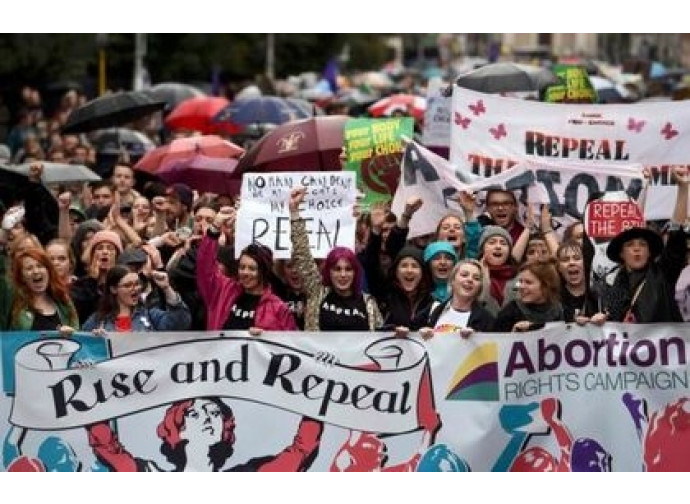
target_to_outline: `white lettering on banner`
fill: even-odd
[[[46,348],[59,348],[63,364],[81,345],[63,345],[64,340],[41,341],[24,346],[16,355],[16,393],[11,419],[14,424],[33,429],[65,429],[86,425],[187,398],[208,396],[229,397],[265,403],[313,418],[359,430],[375,430],[379,432],[407,432],[418,427],[418,396],[427,361],[423,345],[411,340],[382,339],[372,343],[361,357],[361,362],[352,362],[346,366],[336,362],[326,368],[318,362],[316,355],[287,345],[247,338],[223,338],[219,339],[190,341],[132,352],[86,369],[62,369],[44,357]],[[392,369],[387,361],[377,365],[377,354],[385,360],[394,346],[398,362]],[[371,369],[372,359],[375,367],[386,371],[379,373]]]
[[[324,258],[334,246],[344,246],[354,249],[355,225],[353,214],[353,208],[356,196],[355,173],[345,172],[314,172],[250,173],[244,174],[241,197],[242,203],[236,220],[235,251],[237,258],[244,247],[256,241],[261,243],[272,249],[275,258],[286,259],[291,257],[290,220],[288,204],[291,189],[298,186],[306,187],[305,199],[300,208],[301,216],[305,219],[313,256],[317,258]]]
[[[451,161],[456,167],[479,175],[490,176],[526,159],[534,161],[548,160],[569,163],[573,161],[596,163],[637,163],[649,168],[652,173],[652,182],[644,214],[650,219],[670,218],[673,207],[675,189],[668,175],[670,165],[687,165],[690,161],[690,102],[657,102],[616,105],[550,104],[488,95],[453,86],[453,113],[456,120],[451,123]],[[484,104],[484,113],[476,115],[469,113],[480,99]],[[636,198],[634,192],[628,191],[629,196]]]

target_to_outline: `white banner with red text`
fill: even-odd
[[[480,93],[454,86],[451,122],[451,163],[459,169],[483,176],[493,176],[524,160],[545,161],[564,164],[574,161],[596,165],[604,163],[623,164],[638,163],[650,169],[652,178],[651,188],[645,211],[648,220],[670,218],[676,191],[671,179],[671,166],[690,164],[690,101],[656,102],[596,105],[580,104],[557,104],[515,99]],[[599,186],[602,191],[612,188]]]

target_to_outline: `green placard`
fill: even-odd
[[[357,181],[358,189],[366,195],[362,203],[365,208],[378,201],[390,201],[397,187],[400,175],[400,164],[405,147],[405,138],[412,140],[414,128],[414,119],[410,117],[399,117],[382,119],[351,119],[346,123],[344,133],[344,145],[347,151],[347,158],[346,169],[357,172]]]
[[[559,77],[562,83],[554,86],[549,86],[546,90],[544,101],[555,103],[597,103],[598,100],[596,92],[589,79],[585,68],[580,66],[557,64],[553,68],[554,73]]]

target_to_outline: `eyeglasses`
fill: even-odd
[[[510,201],[502,201],[498,202],[491,202],[486,205],[490,208],[509,207],[514,206],[514,202]]]
[[[117,288],[129,289],[127,290],[141,287],[141,283],[138,281],[131,281],[133,282],[128,282],[120,284],[118,284]]]

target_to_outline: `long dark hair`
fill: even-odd
[[[131,273],[131,270],[125,266],[120,265],[116,265],[107,272],[103,295],[102,295],[96,312],[98,321],[104,321],[111,317],[118,315],[119,307],[117,299],[117,295],[112,292],[112,288],[116,288],[123,277]]]

